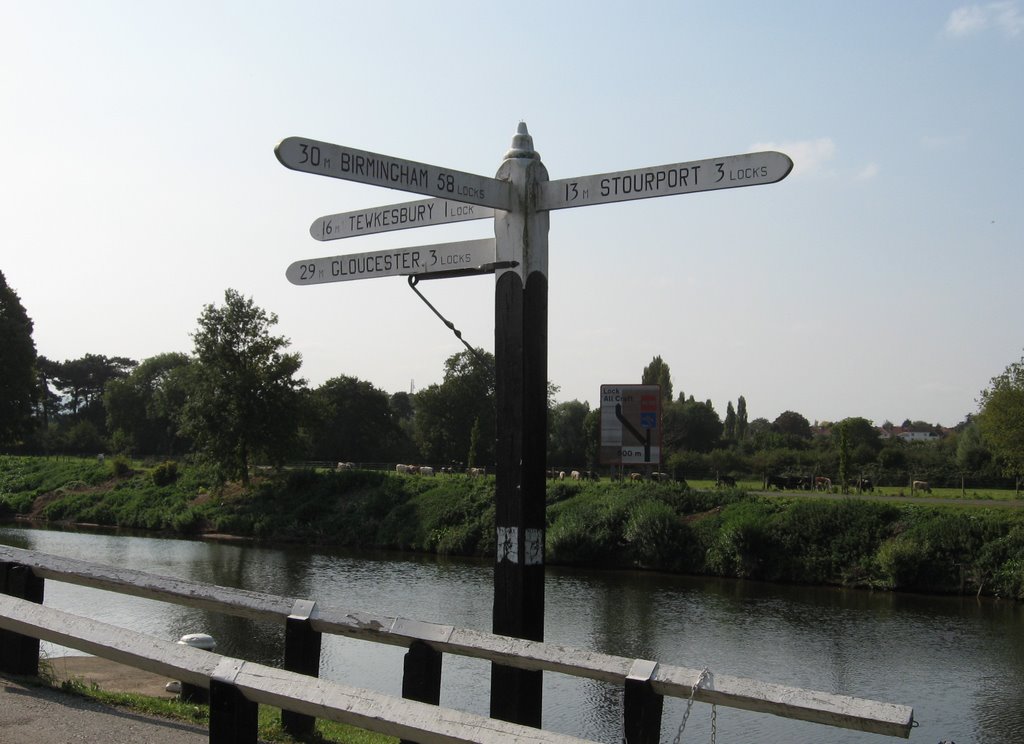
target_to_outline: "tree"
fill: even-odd
[[[0,370],[0,445],[15,444],[31,431],[33,408],[36,398],[37,384],[35,367],[36,351],[32,336],[33,323],[27,314],[16,292],[8,286],[4,274],[0,272]]]
[[[664,362],[660,356],[655,356],[650,363],[644,369],[642,373],[641,383],[645,385],[660,385],[662,398],[666,401],[672,401],[672,386],[670,369],[668,364]]]
[[[589,469],[595,469],[598,463],[600,444],[600,437],[601,411],[599,407],[590,411],[583,420],[583,433],[585,445],[585,456]]]
[[[981,409],[978,421],[982,434],[993,452],[1003,465],[1005,472],[1019,480],[1024,474],[1024,356],[1020,361],[1010,364],[1002,374],[992,378],[988,388],[982,391],[980,399]]]
[[[467,350],[453,355],[446,360],[444,380],[441,384],[433,384],[417,392],[414,397],[414,440],[425,462],[437,465],[466,462],[472,450],[474,460],[479,464],[493,463],[495,459],[494,444],[496,425],[494,356],[478,349],[479,357]],[[472,437],[473,427],[479,427],[476,442]]]
[[[107,428],[115,442],[122,445],[114,449],[123,449],[140,454],[171,456],[187,448],[188,443],[179,434],[182,412],[189,395],[191,357],[182,353],[165,353],[144,360],[126,377],[109,381],[106,386],[103,399],[107,417]]]
[[[91,353],[79,358],[58,363],[47,360],[45,364],[40,364],[41,382],[47,386],[44,392],[44,409],[56,400],[56,407],[45,413],[49,423],[58,423],[61,434],[69,434],[72,427],[77,423],[86,422],[90,424],[90,436],[65,436],[65,442],[69,449],[81,452],[95,451],[104,447],[107,433],[107,414],[104,405],[104,394],[108,383],[126,378],[137,366],[137,361],[124,357],[110,357]],[[48,389],[52,386],[56,391],[55,395]]]
[[[271,335],[270,330],[278,321],[276,314],[269,314],[233,289],[227,289],[223,308],[207,304],[198,320],[199,326],[193,337],[197,365],[192,392],[184,411],[184,431],[193,438],[198,449],[216,464],[220,476],[225,479],[239,478],[246,487],[249,483],[249,465],[255,457],[280,466],[294,450],[298,433],[299,391],[305,382],[294,377],[301,365],[301,355],[282,351],[289,345],[287,338]]]
[[[748,418],[746,401],[744,396],[740,395],[737,402],[736,413],[736,424],[735,426],[736,440],[741,442],[746,438],[748,427]]]
[[[991,462],[992,454],[985,442],[978,421],[971,421],[958,436],[957,442],[956,457],[957,465],[963,474],[969,473],[973,474],[983,470]]]
[[[40,355],[36,361],[37,389],[38,394],[37,405],[37,416],[40,420],[42,428],[46,429],[52,420],[57,418],[61,409],[61,398],[55,390],[54,380],[59,369],[60,364]]]
[[[731,401],[728,401],[726,415],[723,424],[723,437],[727,440],[734,441],[737,439],[736,432],[737,419],[736,412]]]
[[[311,405],[309,429],[310,455],[314,460],[369,462],[395,462],[405,459],[410,454],[411,444],[401,427],[400,420],[391,405],[391,397],[368,382],[349,376],[341,376],[329,380],[310,393]]]
[[[839,454],[838,479],[843,492],[847,493],[847,482],[851,436],[850,431],[852,427],[850,423],[851,419],[846,419],[835,427],[832,434],[837,437],[837,445]]]
[[[832,428],[832,440],[838,447],[841,435],[845,435],[850,451],[855,451],[859,449],[868,453],[867,460],[874,460],[882,446],[882,442],[875,427],[871,421],[862,417],[849,417],[841,421]],[[858,461],[864,457],[857,457]]]
[[[663,444],[668,451],[673,452],[688,450],[704,453],[709,452],[717,446],[722,435],[723,426],[721,421],[710,402],[697,402],[691,398],[684,402],[678,401],[665,405],[663,411],[664,424],[663,429]]]
[[[103,393],[108,382],[126,377],[138,364],[134,360],[124,357],[108,357],[96,354],[87,354],[79,359],[67,360],[57,365],[56,369],[51,375],[52,382],[63,395],[64,400],[63,413],[73,416],[78,415],[93,419],[97,411],[102,412],[101,405]],[[101,414],[100,419],[102,424],[104,418]]]
[[[810,428],[810,424],[806,418],[800,414],[792,411],[785,411],[776,418],[772,425],[773,430],[781,434],[790,436],[797,439],[810,440],[812,435]]]
[[[550,413],[548,435],[548,463],[556,467],[585,467],[589,462],[587,455],[587,442],[584,424],[590,412],[590,403],[574,400],[553,405]]]

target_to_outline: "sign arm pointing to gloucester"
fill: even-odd
[[[784,153],[766,151],[623,171],[546,182],[541,184],[538,209],[550,210],[671,195],[766,184],[782,181],[793,168],[792,160]]]
[[[506,210],[510,207],[510,187],[508,183],[492,178],[393,157],[300,137],[290,137],[281,141],[274,150],[278,160],[289,169],[411,192]]]
[[[417,275],[424,278],[431,274],[468,273],[486,270],[495,260],[495,238],[481,239],[419,246],[304,260],[292,263],[286,270],[286,277],[293,284],[300,286],[380,277]]]

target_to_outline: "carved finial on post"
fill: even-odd
[[[517,133],[513,138],[512,147],[505,153],[505,159],[516,158],[521,158],[540,159],[540,154],[534,150],[532,137],[528,132],[527,126],[524,121],[520,121],[517,128]]]

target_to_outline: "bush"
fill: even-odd
[[[885,541],[879,548],[876,555],[876,562],[882,576],[885,588],[896,589],[914,585],[924,561],[925,551],[922,545],[915,539],[906,535],[901,535]]]
[[[155,467],[152,473],[152,479],[154,484],[161,487],[169,485],[175,482],[178,477],[178,466],[176,462],[172,461],[166,461]]]
[[[775,505],[757,501],[747,501],[727,506],[715,520],[705,520],[719,525],[706,552],[706,567],[712,574],[742,578],[762,578],[763,565],[768,557],[776,552],[772,547],[768,522]]]
[[[606,565],[616,563],[621,556],[623,526],[628,514],[628,507],[619,494],[612,496],[602,492],[584,491],[581,495],[559,503],[548,509],[548,523],[546,541],[546,551],[551,561],[569,564],[587,564]]]
[[[122,455],[118,455],[110,461],[111,467],[111,471],[115,477],[121,478],[130,476],[133,472],[130,460]]]
[[[681,546],[684,542],[684,527],[674,509],[666,503],[656,500],[643,500],[634,504],[630,512],[624,528],[624,538],[630,549],[633,559],[641,565],[657,567],[663,569],[677,568],[681,561]]]

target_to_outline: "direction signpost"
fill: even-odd
[[[304,260],[292,263],[286,270],[286,276],[293,285],[307,285],[393,276],[423,275],[441,273],[481,273],[495,261],[495,238],[482,239],[420,246]]]
[[[767,151],[680,163],[552,181],[542,185],[538,208],[552,210],[605,203],[774,183],[786,177],[794,166],[790,158],[782,153]]]
[[[300,285],[405,274],[441,277],[460,274],[459,265],[495,272],[495,351],[497,414],[496,448],[496,557],[492,628],[495,633],[543,641],[547,368],[548,231],[550,211],[595,204],[775,183],[785,178],[794,165],[788,156],[775,152],[760,152],[550,181],[525,125],[522,121],[495,179],[299,137],[286,138],[274,149],[279,161],[289,169],[416,193],[437,198],[319,218],[309,230],[315,239],[326,240],[468,219],[494,218],[494,239],[434,245],[295,262],[287,269],[288,280]],[[491,682],[491,716],[523,724],[541,725],[542,673],[493,664]],[[648,463],[656,462],[660,413],[642,398],[635,412],[621,400],[608,422],[610,430],[618,425],[621,461],[625,430],[637,443],[626,459]],[[655,742],[660,725],[639,727],[652,734],[638,739]],[[635,730],[627,704],[626,735]],[[451,210],[453,203],[472,205],[474,210]]]
[[[353,211],[320,217],[310,225],[310,235],[321,242],[410,228],[490,218],[494,216],[494,209],[447,199],[434,198],[386,206]]]
[[[510,208],[509,184],[495,179],[440,167],[299,137],[290,137],[281,141],[275,149],[276,156],[285,167],[299,171],[410,192],[502,209]]]

